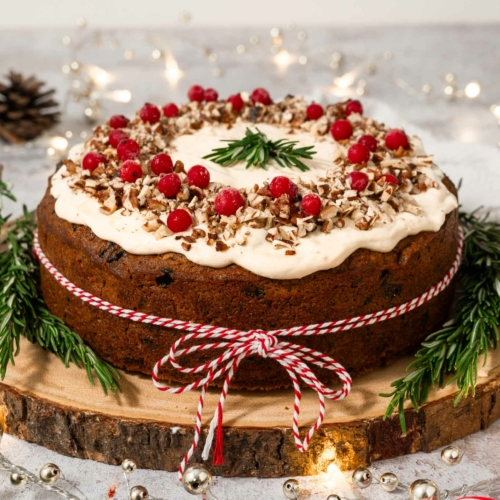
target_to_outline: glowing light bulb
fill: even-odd
[[[57,151],[64,151],[66,150],[68,146],[68,142],[66,138],[59,136],[55,136],[50,140],[50,144],[53,149]]]
[[[464,90],[464,92],[467,97],[472,99],[478,97],[481,92],[481,85],[476,81],[471,81],[471,82],[467,84]]]
[[[88,73],[90,77],[94,83],[97,87],[104,87],[110,83],[113,79],[112,75],[108,72],[99,66],[92,65],[88,67]]]
[[[167,80],[172,86],[176,86],[178,82],[183,75],[183,72],[179,68],[178,64],[176,60],[170,52],[166,56],[166,65],[165,76]]]
[[[278,52],[274,58],[275,63],[281,68],[285,68],[289,66],[292,62],[292,58],[290,54],[287,50],[282,50]]]

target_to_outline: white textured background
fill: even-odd
[[[176,24],[184,11],[192,15],[192,26],[218,26],[241,25],[267,26],[292,22],[302,25],[314,24],[333,26],[358,25],[376,25],[478,23],[491,23],[500,21],[500,0],[307,0],[193,0],[174,1],[170,0],[147,0],[140,2],[136,0],[22,0],[15,1],[1,0],[0,27],[16,28],[66,26],[80,16],[90,17],[95,27],[161,27]]]

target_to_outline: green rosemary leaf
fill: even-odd
[[[311,159],[316,152],[313,146],[297,147],[298,141],[292,141],[284,138],[274,141],[270,141],[265,134],[256,128],[255,132],[248,128],[246,130],[245,137],[239,140],[224,140],[229,145],[224,148],[216,148],[209,154],[203,157],[225,167],[231,166],[238,162],[242,161],[246,161],[246,168],[256,166],[267,170],[267,166],[272,159],[280,166],[289,168],[296,167],[303,171],[310,170],[300,159]]]
[[[500,309],[500,223],[477,216],[477,210],[471,213],[460,213],[460,220],[465,232],[463,259],[460,269],[460,275],[463,281],[463,292],[456,305],[455,319],[440,330],[428,336],[408,367],[409,374],[390,385],[395,388],[393,393],[380,395],[391,399],[384,417],[388,418],[398,408],[401,427],[406,433],[406,426],[404,414],[404,402],[409,399],[416,409],[425,402],[432,387],[442,387],[456,382],[458,389],[455,405],[470,394],[474,395],[478,376],[479,357],[487,355],[489,349],[496,349],[499,341]]]
[[[81,338],[48,310],[40,294],[38,266],[31,253],[36,223],[30,213],[24,207],[24,217],[12,223],[3,240],[0,240],[0,281],[3,285],[0,291],[0,378],[5,377],[9,363],[14,364],[20,349],[20,336],[24,335],[29,341],[39,344],[42,348],[54,352],[67,367],[71,362],[78,366],[84,365],[89,379],[94,384],[94,376],[99,380],[104,393],[120,391],[118,372],[107,363],[97,357],[93,351],[83,343]],[[5,184],[0,181],[0,197],[14,198]],[[0,229],[5,228],[8,218],[0,215]]]

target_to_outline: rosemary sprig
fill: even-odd
[[[238,162],[242,161],[246,161],[246,169],[253,165],[267,170],[267,165],[272,158],[279,166],[291,168],[295,166],[302,171],[306,171],[310,169],[299,159],[312,159],[312,155],[316,154],[313,146],[297,147],[298,141],[292,141],[285,139],[281,139],[274,141],[270,141],[265,134],[258,129],[254,132],[247,127],[244,139],[237,140],[228,140],[222,141],[228,143],[227,147],[214,149],[211,153],[205,156],[204,159],[208,159],[224,167],[233,165]]]
[[[57,317],[51,314],[41,297],[39,286],[39,268],[31,252],[36,224],[31,214],[24,208],[24,217],[15,221],[6,234],[4,249],[0,255],[0,377],[4,380],[9,362],[15,365],[15,358],[19,353],[20,348],[19,341],[21,335],[45,349],[57,354],[67,368],[71,362],[79,367],[84,366],[90,381],[94,385],[94,374],[99,381],[105,394],[119,390],[119,374],[112,366],[100,359],[96,355],[83,341],[80,336],[73,332]],[[14,199],[11,192],[4,183],[0,180],[0,195]],[[9,218],[0,216],[0,231]]]
[[[478,373],[479,357],[484,355],[485,359],[490,348],[496,349],[499,338],[500,312],[500,223],[479,217],[474,213],[460,213],[460,220],[465,232],[464,257],[459,273],[463,279],[463,292],[456,304],[455,319],[447,324],[440,330],[430,335],[423,343],[414,360],[408,367],[409,375],[393,382],[394,392],[381,396],[393,398],[389,404],[384,418],[388,418],[394,410],[398,409],[402,430],[406,433],[404,402],[410,399],[416,411],[426,400],[430,389],[436,386],[441,388],[455,381],[459,391],[455,399],[455,405],[470,393],[474,396]]]

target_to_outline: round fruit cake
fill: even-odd
[[[218,100],[216,91],[194,87],[189,92],[190,102],[180,106],[170,103],[162,109],[148,103],[131,119],[117,115],[96,129],[86,143],[74,148],[52,178],[38,210],[40,247],[58,270],[80,288],[121,307],[164,317],[243,330],[255,329],[270,330],[326,322],[372,313],[405,303],[430,289],[444,277],[456,258],[458,242],[457,198],[454,186],[426,154],[419,139],[363,116],[362,104],[352,100],[323,107],[292,95],[274,103],[264,88]],[[70,293],[42,267],[42,291],[49,309],[82,337],[97,354],[118,368],[150,374],[155,363],[166,354],[183,332],[120,318],[95,308]],[[425,337],[445,322],[454,292],[451,285],[427,303],[402,316],[352,330],[322,335],[293,338],[293,342],[313,348],[334,358],[353,375],[370,371],[415,351]],[[231,386],[249,389],[270,389],[291,385],[288,375],[277,362],[257,356],[243,360]],[[199,351],[180,361],[194,367],[219,355],[221,351]],[[190,376],[164,366],[159,378],[180,383],[194,380]],[[335,373],[321,373],[323,381],[333,380]]]

